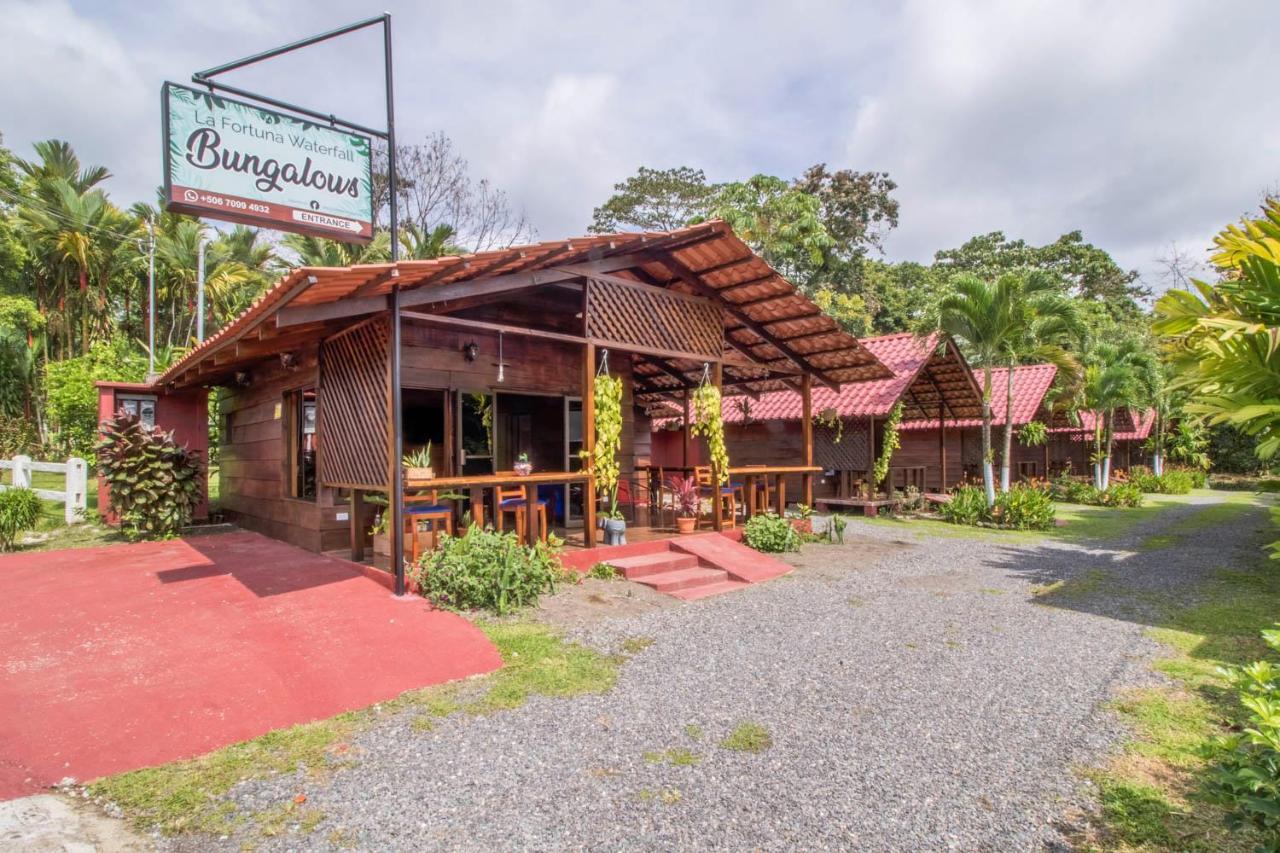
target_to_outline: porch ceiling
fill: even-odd
[[[418,311],[448,313],[496,294],[608,274],[709,299],[721,308],[724,321],[727,381],[756,380],[744,386],[754,393],[783,385],[785,373],[811,372],[818,381],[832,386],[892,376],[880,361],[741,241],[726,223],[718,220],[670,232],[625,233],[582,237],[438,259],[334,268],[299,268],[289,273],[226,327],[187,354],[160,377],[157,384],[178,386],[222,383],[244,364],[321,338],[363,316],[388,309],[391,287],[400,285],[403,306]],[[658,386],[666,381],[645,369]]]

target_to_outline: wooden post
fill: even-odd
[[[593,470],[595,441],[595,426],[594,395],[596,364],[595,346],[588,342],[584,347],[582,395],[582,442],[585,455],[584,466],[588,473],[584,497],[584,545],[589,548],[595,546],[596,512],[596,484]]]
[[[686,388],[683,392],[683,416],[682,439],[682,465],[687,469],[691,464],[691,403],[690,390]],[[687,470],[683,473],[688,476],[689,472]]]
[[[526,544],[533,546],[539,541],[538,508],[538,490],[536,485],[530,484],[524,484],[526,523]]]
[[[712,472],[713,529],[718,532],[722,530],[724,526],[723,510],[721,496],[721,472],[715,467],[714,460],[709,460],[713,463]],[[716,360],[712,367],[712,380],[716,388],[722,392],[722,363]]]
[[[1044,446],[1044,467],[1043,476],[1047,479],[1050,475],[1050,444],[1052,439],[1047,437]]]
[[[364,558],[364,539],[363,516],[364,503],[363,498],[363,491],[359,489],[352,489],[349,504],[349,524],[351,560],[355,562],[361,562]]]
[[[874,426],[875,420],[874,416],[869,416],[868,439],[868,445],[869,451],[866,474],[869,491],[869,498],[874,499],[876,494],[877,483],[872,482],[876,460],[875,443],[875,431]]]
[[[945,493],[947,489],[947,485],[946,481],[947,473],[946,434],[946,425],[944,408],[940,406],[939,415],[939,447],[940,469],[940,491]]]
[[[812,375],[806,372],[801,378],[802,412],[803,466],[812,467],[814,463],[814,442],[812,416]],[[811,472],[804,472],[801,477],[804,502],[809,507],[813,507],[813,476]]]

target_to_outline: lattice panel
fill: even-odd
[[[319,480],[323,485],[340,484],[387,489],[389,450],[389,327],[383,320],[368,323],[323,343],[321,349],[321,386],[318,413],[319,446],[318,451]]]
[[[720,308],[708,300],[671,292],[649,285],[612,280],[589,279],[587,285],[586,327],[588,338],[633,346],[639,349],[689,353],[717,360],[723,356],[723,321]]]
[[[867,425],[865,419],[846,420],[843,434],[839,443],[835,443],[836,429],[815,424],[814,431],[814,463],[826,469],[860,471],[869,470],[870,466]]]

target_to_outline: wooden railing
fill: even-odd
[[[72,457],[63,463],[35,461],[23,454],[8,460],[0,460],[0,468],[12,471],[10,485],[0,484],[0,491],[9,488],[31,488],[41,499],[64,503],[64,518],[67,524],[73,524],[84,520],[87,504],[87,465],[84,459]],[[59,473],[64,475],[64,488],[60,490],[37,488],[32,487],[32,472]]]

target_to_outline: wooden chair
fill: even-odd
[[[717,486],[710,466],[695,466],[694,471],[698,485],[704,497],[709,497],[714,501],[719,501],[725,506],[728,525],[732,527],[736,526],[736,513],[739,505],[744,505],[743,484],[731,482],[722,486]]]
[[[772,500],[773,490],[769,475],[761,475],[753,481],[756,514],[766,514],[772,507]],[[751,465],[744,467],[765,469],[766,465]]]
[[[502,532],[505,515],[510,512],[515,514],[515,528],[517,536],[522,542],[526,536],[526,513],[527,503],[526,486],[496,488],[497,511],[495,521],[498,532]],[[540,528],[540,540],[546,541],[548,533],[547,510],[547,500],[537,498],[537,510]]]
[[[432,538],[432,549],[439,546],[441,525],[445,534],[450,536],[454,534],[453,514],[452,507],[440,503],[438,491],[433,490],[424,495],[407,496],[404,500],[403,514],[405,526],[405,536],[410,544],[411,561],[416,563],[422,552],[420,536],[422,523],[426,523]]]

